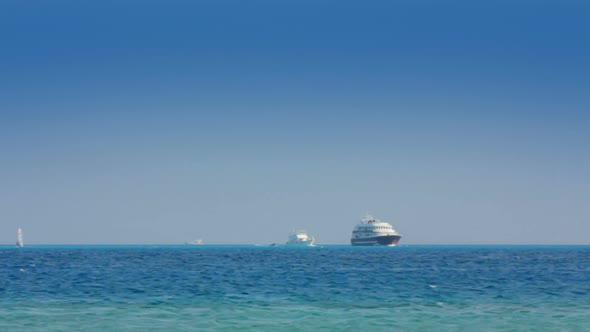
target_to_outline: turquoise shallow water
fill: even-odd
[[[0,247],[0,331],[20,330],[25,331],[216,331],[221,330],[264,331],[350,331],[363,329],[369,331],[590,331],[590,247],[480,246],[414,246],[365,248],[344,246],[328,246],[308,248],[229,246],[40,246],[22,248]]]

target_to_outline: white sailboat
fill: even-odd
[[[18,247],[22,247],[24,246],[23,237],[23,233],[21,228],[18,228],[17,235],[17,240],[16,244]]]

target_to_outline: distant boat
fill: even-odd
[[[189,242],[185,242],[186,245],[203,245],[204,243],[202,239],[196,239],[194,240]]]
[[[305,231],[297,231],[290,234],[287,243],[286,241],[286,245],[311,246],[314,246],[315,238],[313,237],[309,237]]]
[[[19,247],[23,247],[24,245],[23,237],[23,233],[21,228],[18,228],[17,233],[17,239],[16,246]]]
[[[356,225],[352,233],[351,244],[354,246],[370,246],[375,245],[396,246],[401,238],[401,235],[387,222],[379,220],[368,214],[360,223]]]

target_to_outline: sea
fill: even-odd
[[[590,331],[590,246],[424,246],[374,247],[322,246],[297,248],[282,246],[149,246],[0,246],[0,331],[418,331]]]

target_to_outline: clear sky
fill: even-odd
[[[7,0],[0,2],[0,243],[14,243],[18,226],[24,228],[25,243],[179,243],[201,237],[208,243],[283,243],[292,229],[305,229],[321,243],[347,244],[356,221],[367,212],[391,222],[403,235],[402,244],[589,244],[590,224],[590,4],[585,1],[359,1],[289,0],[33,1]]]

